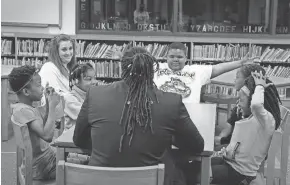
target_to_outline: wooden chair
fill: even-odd
[[[281,113],[281,121],[280,128],[277,130],[275,132],[272,139],[270,149],[269,147],[268,157],[266,162],[266,166],[262,165],[260,172],[264,173],[264,175],[266,179],[266,184],[269,185],[273,185],[278,183],[280,185],[286,185],[287,175],[287,171],[289,171],[290,163],[289,158],[288,160],[289,155],[290,133],[290,110],[283,106],[282,105],[280,109]]]
[[[16,168],[17,184],[18,185],[51,185],[55,184],[55,180],[47,181],[43,181],[33,180],[32,173],[32,146],[29,132],[28,127],[25,123],[25,125],[17,123],[12,120],[14,133],[15,134],[17,150]],[[22,172],[22,164],[24,164],[24,175]]]
[[[57,183],[59,185],[120,185],[163,185],[164,177],[164,164],[156,165],[157,166],[139,167],[121,168],[99,167],[83,165],[68,163],[63,160],[60,160],[57,167],[58,169],[58,174],[60,178],[58,178]]]

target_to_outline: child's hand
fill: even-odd
[[[49,93],[47,97],[49,104],[49,106],[53,108],[54,108],[59,104],[60,100],[60,95],[55,92],[54,93],[54,88],[53,91],[50,92],[50,95]]]
[[[252,77],[254,78],[255,84],[256,86],[259,85],[263,86],[265,88],[271,85],[273,85],[272,83],[268,83],[267,85],[266,80],[266,76],[263,75],[261,70],[260,72],[254,71],[256,72],[251,72]]]

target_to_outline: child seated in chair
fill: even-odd
[[[95,83],[95,71],[93,67],[90,63],[85,63],[87,64],[83,64],[77,65],[73,68],[69,78],[70,82],[70,84],[71,92],[67,94],[64,96],[65,100],[65,110],[64,108],[65,116],[65,131],[74,126],[82,105],[84,101],[86,94],[87,90],[89,89],[91,85]],[[68,162],[80,164],[87,164],[89,160],[89,156],[73,153],[69,153],[67,159]]]
[[[257,172],[261,164],[266,157],[268,152],[274,131],[279,127],[281,119],[280,117],[279,98],[276,87],[263,75],[265,75],[264,71],[255,71],[245,82],[245,84],[239,92],[239,101],[238,106],[241,110],[243,119],[236,122],[234,130],[229,145],[220,152],[220,156],[212,158],[212,164],[213,184],[244,185],[249,184],[256,178]]]
[[[232,110],[230,116],[225,124],[224,128],[217,137],[216,135],[215,138],[215,151],[218,151],[225,147],[229,144],[233,130],[234,130],[235,122],[240,120],[242,119],[242,115],[240,111],[236,105]],[[237,70],[235,81],[235,85],[234,88],[238,91],[244,86],[245,80],[251,77],[251,72],[257,71],[261,71],[265,72],[265,71],[261,65],[257,64],[249,64],[243,66]]]
[[[60,101],[60,96],[55,92],[53,88],[46,87],[44,90],[41,84],[41,78],[37,71],[35,67],[31,66],[23,66],[14,68],[8,76],[9,82],[12,89],[18,96],[19,102],[13,105],[12,118],[11,116],[12,121],[21,124],[27,124],[29,131],[32,148],[32,170],[33,180],[42,180],[55,179],[56,175],[56,153],[54,149],[48,144],[53,140],[55,126],[56,116],[55,109]],[[42,100],[41,99],[44,93],[48,106],[47,113],[44,117],[37,108],[33,107],[33,102]]]
[[[95,71],[93,67],[90,63],[86,63],[84,64],[79,64],[75,66],[70,74],[69,80],[70,84],[71,92],[64,95],[65,103],[65,110],[64,108],[65,116],[65,131],[74,126],[82,105],[84,101],[86,94],[87,91],[94,82],[95,84]]]

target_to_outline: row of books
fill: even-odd
[[[288,49],[272,48],[271,49],[269,45],[264,51],[262,55],[258,55],[256,56],[261,56],[260,59],[261,61],[266,62],[290,62],[290,49]],[[261,48],[259,49],[262,50],[262,48],[261,46],[257,46]]]
[[[121,76],[122,71],[121,70],[121,62],[111,60],[109,61],[105,61],[95,62],[96,77],[113,78],[120,78]],[[94,61],[90,60],[81,60],[80,63],[87,63],[87,62],[91,63]]]
[[[48,60],[46,59],[30,58],[24,58],[21,60],[17,60],[14,58],[10,58],[4,57],[2,58],[1,59],[1,64],[4,65],[16,66],[31,65],[36,67],[39,68],[41,67],[43,63],[44,63]]]
[[[1,55],[11,55],[14,53],[11,51],[15,50],[13,48],[13,41],[11,40],[5,39],[1,39]]]
[[[237,44],[235,45],[230,44],[224,45],[217,44],[213,44],[209,45],[193,45],[192,53],[192,57],[194,61],[202,61],[206,60],[213,61],[231,61],[235,59],[240,59],[244,56],[249,52],[249,47],[244,45]]]
[[[272,48],[269,46],[263,49],[263,46],[242,44],[208,44],[202,45],[194,44],[191,49],[185,44],[190,59],[194,61],[231,61],[236,59],[240,59],[249,53],[249,57],[253,57],[258,56],[260,61],[264,62],[285,63],[290,63],[290,49]],[[90,58],[94,59],[98,58],[117,59],[120,57],[118,53],[125,51],[131,43],[116,44],[98,43],[94,43],[93,41],[77,40],[76,45],[76,56],[82,58]],[[47,56],[48,54],[50,39],[17,39],[16,44],[16,54],[19,56]],[[143,47],[157,59],[165,59],[168,51],[168,44],[160,43],[156,43],[150,44],[142,42],[133,42],[133,45]],[[14,40],[2,38],[1,41],[1,55],[14,55]]]
[[[119,56],[115,54],[119,52],[124,52],[128,46],[128,44],[118,45],[117,44],[111,45],[104,43],[95,43],[97,44],[90,43],[86,45],[86,41],[83,41],[79,40],[76,44],[76,55],[77,57],[94,58],[103,58],[114,59],[118,59],[119,57]]]
[[[286,78],[290,78],[290,67],[277,66],[273,67],[269,66],[268,67],[264,67],[266,71],[266,75],[269,76],[281,77]]]
[[[165,59],[167,55],[169,47],[169,44],[162,44],[158,43],[150,44],[146,44],[143,42],[139,42],[135,44],[135,46],[142,47],[143,47],[153,56],[157,59]],[[187,45],[185,44],[184,44],[186,48],[186,54],[188,53],[188,49],[189,49]]]
[[[238,92],[236,91],[234,87],[228,86],[217,84],[208,84],[207,86],[206,84],[205,93],[208,94],[215,94],[226,95],[236,97],[238,96]],[[284,87],[282,88],[277,88],[279,95],[281,99],[285,99],[290,98],[290,88]]]
[[[17,40],[17,55],[22,56],[48,56],[49,46],[50,41],[45,39],[34,40],[28,39],[26,40]]]
[[[78,57],[91,58],[103,58],[116,59],[120,57],[115,55],[114,56],[115,51],[120,52],[124,52],[128,47],[132,43],[125,43],[121,45],[116,45],[118,44],[111,45],[104,43],[98,43],[94,44],[91,42],[88,44],[85,43],[88,41],[83,41],[79,40],[76,44],[76,56]],[[143,47],[156,58],[159,59],[165,59],[168,51],[168,44],[162,44],[158,43],[150,44],[144,44],[143,42],[139,42],[134,44],[134,46]],[[185,45],[187,49],[187,54],[188,52],[188,47]]]
[[[284,49],[267,47],[263,52],[263,46],[251,45],[250,47],[245,45],[237,44],[235,45],[231,44],[223,45],[217,44],[213,44],[211,45],[193,45],[192,59],[195,61],[202,61],[206,60],[213,61],[231,61],[236,59],[240,59],[247,55],[247,53],[249,53],[248,57],[259,57],[258,61],[259,60],[263,62],[290,62],[290,49]]]
[[[237,97],[238,95],[238,93],[234,87],[224,86],[226,85],[212,84],[208,84],[207,86],[206,84],[205,93],[208,94],[216,94],[232,96]]]

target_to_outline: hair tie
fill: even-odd
[[[18,93],[22,90],[32,81],[33,77],[37,72],[38,74],[38,70],[35,70],[35,71],[29,80],[17,91],[15,92]]]

